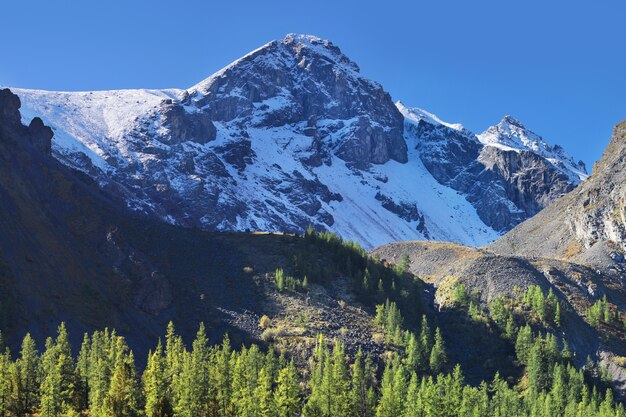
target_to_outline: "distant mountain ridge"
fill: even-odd
[[[393,241],[421,239],[443,240],[482,246],[534,214],[577,185],[586,174],[584,166],[576,164],[560,148],[544,146],[509,149],[496,145],[507,131],[494,126],[478,137],[459,125],[447,124],[429,113],[393,103],[381,85],[360,75],[359,67],[330,42],[313,36],[290,34],[282,40],[272,41],[243,57],[188,90],[129,90],[68,93],[13,89],[22,99],[24,118],[39,116],[54,129],[53,153],[62,163],[87,173],[108,193],[124,200],[130,208],[170,223],[207,230],[255,230],[301,232],[309,225],[336,232],[369,248]],[[520,127],[519,135],[534,139],[536,135]]]

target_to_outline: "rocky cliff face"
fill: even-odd
[[[574,164],[560,147],[550,147],[538,136],[507,115],[497,126],[491,127],[481,135],[477,136],[460,125],[453,125],[443,122],[425,111],[406,107],[398,102],[398,107],[405,116],[407,134],[415,136],[420,158],[431,174],[441,183],[463,193],[476,209],[482,221],[487,225],[500,232],[506,232],[524,220],[531,217],[558,198],[570,191],[582,180],[586,178],[586,171],[583,163]]]
[[[244,130],[250,127],[265,128],[280,128],[293,124],[297,131],[319,139],[342,159],[362,168],[370,163],[381,164],[392,159],[399,162],[407,162],[407,149],[402,133],[403,118],[393,104],[389,95],[380,85],[362,77],[356,64],[349,59],[331,42],[307,35],[288,35],[284,40],[271,42],[227,67],[189,90],[182,102],[200,108],[211,120],[226,123],[233,122]],[[340,128],[344,133],[331,142],[323,140],[331,137]]]
[[[601,159],[594,167],[594,174],[576,189],[536,216],[513,230],[492,246],[495,251],[533,256],[546,256],[577,260],[592,264],[603,269],[622,270],[624,246],[626,241],[625,204],[626,194],[624,190],[626,161],[626,122],[622,122],[615,127],[612,139]]]
[[[447,124],[422,111],[422,120],[402,106],[396,106],[381,86],[361,76],[358,66],[329,41],[306,35],[289,35],[282,40],[270,42],[187,90],[134,90],[69,93],[17,90],[25,105],[24,113],[29,119],[39,115],[54,129],[53,154],[63,163],[91,175],[112,197],[121,199],[132,209],[174,224],[214,231],[253,230],[303,232],[310,224],[319,229],[330,229],[369,248],[395,240],[436,239],[475,245],[486,244],[536,212],[579,181],[563,175],[555,167],[559,156],[550,159],[529,148],[508,151],[481,143],[474,134],[458,126]]]

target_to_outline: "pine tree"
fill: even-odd
[[[57,348],[51,338],[47,338],[45,345],[45,350],[41,358],[41,378],[40,397],[39,401],[40,407],[40,415],[43,417],[55,417],[59,416],[62,410],[61,389],[61,371],[57,357]]]
[[[369,388],[368,377],[366,374],[366,367],[363,362],[363,354],[361,349],[359,349],[356,355],[353,363],[351,367],[352,371],[352,378],[350,396],[350,401],[351,415],[355,417],[369,416],[370,411],[367,397]]]
[[[232,394],[231,355],[230,341],[227,334],[223,340],[222,346],[217,355],[217,363],[215,369],[216,398],[219,414],[225,416],[229,414],[231,407]]]
[[[361,285],[363,292],[367,294],[370,290],[371,284],[371,276],[368,268],[366,268],[364,272],[364,274]]]
[[[279,371],[276,390],[274,396],[274,400],[276,408],[276,413],[277,417],[296,417],[300,412],[300,390],[298,381],[298,377],[295,365],[293,359],[286,368],[284,368]]]
[[[426,371],[429,367],[429,361],[430,355],[432,348],[432,336],[426,315],[423,315],[422,317],[420,333],[419,366],[420,370]]]
[[[116,357],[109,389],[104,401],[104,414],[108,417],[133,417],[139,415],[138,392],[136,373],[134,359],[132,352],[128,354],[126,345],[121,337],[116,337],[117,341],[116,346]]]
[[[326,365],[329,354],[324,342],[323,335],[319,333],[313,357],[313,361],[309,383],[310,394],[303,409],[303,416],[308,417],[316,417],[328,415],[324,411],[326,404],[324,400],[324,392],[323,385],[327,371]]]
[[[75,368],[68,335],[65,323],[61,323],[57,331],[56,346],[56,355],[57,365],[59,369],[60,377],[60,384],[61,406],[64,411],[70,408],[74,405],[75,396],[76,380]]]
[[[420,385],[418,379],[416,372],[411,373],[410,381],[408,386],[403,417],[413,417],[420,416],[423,410],[423,405],[421,401]]]
[[[190,384],[191,384],[192,408],[195,416],[202,416],[207,414],[206,404],[208,404],[209,382],[209,371],[207,367],[209,358],[208,343],[205,330],[205,325],[201,323],[195,339],[192,346],[191,359],[192,372]]]
[[[395,374],[396,370],[391,364],[388,364],[385,369],[381,382],[379,403],[376,412],[376,417],[396,417],[400,415],[398,412],[400,408],[400,404],[398,404],[397,397],[394,387]]]
[[[566,404],[567,396],[566,387],[566,376],[564,367],[561,364],[557,363],[554,367],[552,378],[552,385],[550,393],[553,399],[553,405],[555,410],[558,415],[562,415],[564,411]]]
[[[4,417],[8,416],[9,411],[10,407],[10,366],[11,366],[9,354],[1,350],[0,351],[0,417]]]
[[[37,405],[37,400],[39,396],[39,383],[38,379],[39,369],[39,360],[36,348],[35,342],[28,332],[23,340],[20,352],[19,367],[21,392],[20,399],[20,408],[23,413],[27,413],[32,412]]]
[[[530,327],[526,325],[519,330],[516,340],[515,347],[516,354],[518,361],[522,364],[528,364],[529,353],[532,346],[532,331]]]
[[[332,354],[330,388],[332,392],[330,415],[339,417],[348,415],[350,410],[349,393],[349,381],[346,363],[345,360],[345,348],[343,344],[337,340],[335,343]]]
[[[505,338],[510,341],[515,341],[516,335],[516,329],[514,320],[512,315],[509,315],[508,320],[507,318],[504,334]]]
[[[537,395],[548,385],[549,379],[548,371],[549,371],[548,355],[545,346],[545,341],[540,337],[538,337],[533,344],[532,348],[529,355],[527,369],[530,392],[533,399],[536,399]]]
[[[444,341],[440,329],[437,327],[435,334],[435,342],[431,351],[430,356],[429,362],[430,368],[433,373],[440,373],[444,368],[447,362],[447,358],[444,346]]]
[[[258,383],[254,391],[254,396],[255,402],[258,406],[258,417],[271,417],[275,416],[275,408],[272,390],[272,382],[266,368],[261,368],[259,374]]]
[[[62,411],[61,388],[61,370],[60,363],[55,362],[53,355],[49,355],[49,357],[45,358],[45,372],[41,386],[40,409],[40,417],[56,417],[60,416]]]
[[[89,359],[90,355],[90,346],[91,342],[88,334],[85,332],[76,363],[76,372],[75,370],[77,381],[77,408],[80,410],[86,410],[89,406],[89,389],[90,361]]]
[[[142,377],[145,402],[145,413],[146,417],[165,417],[169,415],[171,408],[167,396],[168,385],[165,368],[165,359],[163,355],[163,350],[160,340],[155,351],[156,352],[148,354],[148,360],[147,365]]]
[[[92,337],[89,353],[89,374],[88,383],[89,389],[88,393],[89,399],[89,409],[94,416],[99,416],[103,415],[103,409],[104,401],[109,389],[112,365],[110,360],[109,351],[110,340],[111,334],[106,330],[102,332],[95,332]]]

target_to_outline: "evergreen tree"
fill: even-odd
[[[379,403],[376,412],[376,417],[396,417],[402,415],[404,408],[404,401],[407,388],[406,378],[403,366],[397,360],[396,363],[387,365],[382,377]]]
[[[217,361],[215,369],[215,377],[216,399],[219,414],[225,416],[229,414],[231,409],[232,392],[231,357],[231,352],[230,341],[227,335],[224,338],[221,348],[217,355]]]
[[[509,316],[506,322],[504,333],[504,337],[509,341],[515,342],[516,334],[517,329],[516,329],[514,320],[512,315],[509,315]]]
[[[168,399],[168,386],[165,367],[166,363],[163,353],[163,349],[160,340],[154,353],[149,353],[147,365],[142,377],[145,402],[145,413],[146,417],[165,417],[169,415],[171,408]]]
[[[350,398],[351,410],[351,415],[355,417],[369,417],[373,415],[373,411],[375,404],[371,403],[370,391],[372,388],[371,378],[372,368],[371,362],[368,357],[364,362],[362,350],[360,348],[356,355],[353,363],[351,367],[352,371],[352,378]]]
[[[10,396],[11,392],[10,379],[10,371],[11,363],[10,359],[9,354],[1,350],[0,351],[0,417],[4,417],[8,416],[10,408]]]
[[[444,341],[440,329],[437,327],[435,334],[435,342],[431,351],[430,356],[429,362],[430,368],[433,373],[437,373],[442,372],[447,362],[447,358],[444,346]]]
[[[36,406],[39,395],[39,383],[38,379],[39,371],[39,360],[36,348],[35,342],[28,332],[23,340],[20,352],[19,366],[20,378],[20,409],[22,413],[31,413]]]
[[[423,315],[422,318],[420,331],[419,360],[419,366],[421,370],[425,371],[428,369],[429,365],[430,354],[432,349],[432,336],[426,315]]]
[[[40,417],[56,417],[61,415],[62,410],[61,381],[62,383],[60,363],[53,360],[54,359],[53,355],[49,355],[44,359],[45,371],[41,386],[40,409]]]
[[[76,379],[75,368],[68,335],[65,323],[61,323],[58,329],[55,348],[57,365],[60,376],[60,384],[61,406],[63,410],[67,410],[73,406],[75,402],[75,397]]]
[[[104,414],[108,417],[136,417],[139,413],[139,400],[136,373],[134,359],[132,352],[127,354],[127,348],[122,337],[116,337],[116,357],[109,389],[104,401]]]
[[[60,362],[58,361],[57,348],[51,338],[47,338],[45,345],[45,350],[41,358],[41,376],[42,380],[40,390],[40,397],[39,401],[40,407],[40,415],[43,417],[56,417],[60,415],[62,411],[61,384],[62,380]]]
[[[558,327],[560,327],[561,323],[561,311],[560,302],[557,301],[555,307],[554,320],[554,324]]]
[[[549,380],[549,367],[548,354],[546,350],[544,338],[538,337],[533,344],[532,348],[529,355],[527,369],[530,393],[533,399],[536,399],[537,395],[545,388],[547,387]]]
[[[403,417],[416,417],[422,415],[423,410],[423,406],[421,398],[420,386],[416,372],[412,372],[407,390],[406,400],[404,404],[405,406],[404,410]]]
[[[274,394],[274,401],[276,408],[276,413],[277,417],[295,417],[300,414],[300,390],[298,381],[298,377],[295,365],[293,359],[286,368],[284,368],[279,371],[276,390]]]
[[[324,412],[325,407],[328,409],[324,400],[324,393],[323,384],[327,370],[327,358],[329,354],[324,342],[323,336],[320,332],[316,345],[313,358],[313,362],[311,372],[311,377],[309,381],[310,394],[303,409],[303,416],[308,417],[326,416],[329,412]]]
[[[258,406],[258,417],[272,417],[276,415],[276,411],[274,401],[272,390],[272,383],[270,376],[265,368],[261,368],[259,374],[258,383],[254,391],[254,396],[255,402]]]
[[[90,346],[91,342],[88,334],[85,332],[76,363],[76,372],[77,388],[76,386],[77,394],[77,408],[80,410],[86,410],[89,406],[89,394],[90,356]]]
[[[532,346],[532,331],[530,327],[526,325],[519,330],[516,340],[515,347],[516,355],[518,359],[521,364],[527,364],[530,350]]]
[[[348,416],[350,408],[349,395],[349,381],[346,363],[345,362],[345,350],[344,345],[340,342],[336,340],[332,354],[332,360],[330,372],[331,374],[329,383],[330,385],[331,400],[330,415],[339,417],[344,416]]]

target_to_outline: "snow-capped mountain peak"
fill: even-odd
[[[358,65],[345,56],[338,47],[331,42],[313,35],[297,34],[287,34],[284,39],[271,41],[238,59],[186,91],[190,94],[195,95],[197,101],[203,96],[217,91],[221,85],[219,81],[233,71],[254,71],[258,73],[260,69],[272,73],[287,69],[299,69],[309,70],[313,67],[323,65],[333,67],[333,71],[342,73],[352,79],[360,77]],[[363,79],[368,82],[380,87],[377,83]]]
[[[588,177],[585,165],[582,161],[576,162],[561,146],[557,145],[551,146],[540,136],[531,130],[525,127],[521,122],[509,115],[505,115],[497,125],[489,127],[486,131],[477,136],[483,144],[500,148],[504,150],[521,151],[530,151],[548,160],[560,171],[566,175],[576,184]]]
[[[183,226],[222,231],[245,230],[301,232],[310,225],[334,231],[369,248],[397,240],[434,239],[477,245],[488,243],[573,187],[571,182],[548,169],[542,157],[532,154],[533,169],[524,169],[525,161],[513,161],[483,152],[487,147],[460,124],[444,122],[431,112],[394,103],[381,85],[362,76],[359,67],[330,42],[314,36],[290,34],[281,40],[272,41],[237,60],[187,90],[127,90],[100,92],[62,93],[15,89],[22,101],[24,117],[39,116],[54,129],[53,154],[58,160],[93,177],[106,191],[125,201],[129,208]],[[532,188],[517,178],[527,175]],[[502,176],[512,171],[516,178]]]

